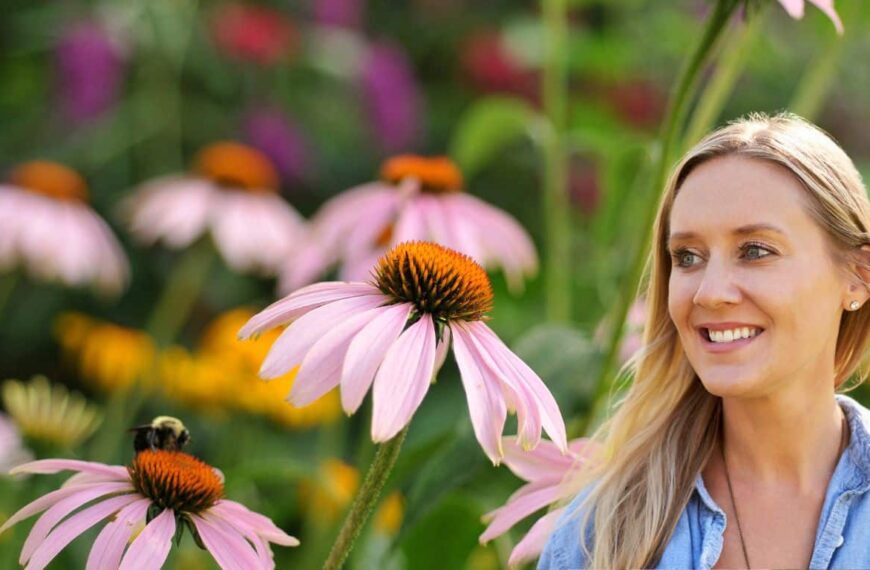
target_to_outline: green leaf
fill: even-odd
[[[470,178],[494,160],[509,146],[529,135],[534,124],[539,118],[537,113],[528,103],[515,98],[499,96],[485,98],[476,103],[461,117],[449,147],[452,158],[456,161],[466,177]]]

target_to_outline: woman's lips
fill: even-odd
[[[750,344],[764,334],[764,329],[760,329],[754,336],[728,342],[714,342],[710,340],[707,333],[707,329],[703,328],[696,329],[701,341],[702,346],[709,352],[714,353],[723,353],[736,351]]]

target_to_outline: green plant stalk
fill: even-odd
[[[185,323],[201,291],[215,256],[214,248],[209,240],[204,238],[189,248],[178,262],[168,279],[160,298],[155,305],[152,313],[147,322],[146,330],[161,347],[171,343]]]
[[[788,108],[791,111],[811,121],[817,116],[833,84],[846,41],[846,36],[837,35],[818,56],[814,58],[800,80]],[[853,22],[857,24],[858,6],[862,2],[852,1],[844,4],[840,9],[841,19],[845,22]]]
[[[385,484],[394,466],[410,426],[406,426],[403,430],[390,440],[380,445],[370,466],[360,489],[346,517],[336,540],[323,567],[324,570],[338,570],[342,567],[363,527],[369,518]]]
[[[687,148],[699,141],[714,125],[733,90],[756,44],[769,16],[769,4],[764,4],[750,21],[733,32],[725,39],[721,55],[711,80],[704,88],[690,120],[683,141],[683,148]]]
[[[542,10],[547,43],[547,53],[542,75],[542,95],[544,112],[549,120],[549,128],[543,143],[544,164],[543,173],[543,205],[545,236],[545,250],[544,269],[546,304],[546,319],[552,322],[568,322],[571,317],[571,213],[568,195],[568,157],[565,135],[567,123],[567,88],[566,45],[567,29],[565,0],[543,0]]]
[[[652,184],[646,193],[647,207],[642,209],[645,215],[638,227],[640,241],[635,247],[628,273],[622,281],[607,346],[607,351],[603,360],[592,401],[592,405],[585,418],[576,424],[579,434],[585,433],[598,415],[613,382],[614,371],[623,335],[626,316],[640,284],[647,255],[647,241],[650,236],[656,212],[655,205],[664,186],[678,140],[680,127],[684,122],[690,100],[695,91],[701,70],[711,55],[717,42],[739,4],[740,0],[718,0],[699,40],[683,67],[669,102],[660,137],[659,153],[656,157]]]
[[[7,304],[10,299],[19,279],[19,274],[14,271],[6,275],[0,276],[0,315],[1,317]]]

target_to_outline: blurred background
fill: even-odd
[[[561,7],[566,34],[558,52],[563,73],[556,101],[540,89],[554,70],[546,46],[554,24],[535,3],[512,0],[308,0],[300,2],[228,2],[184,0],[31,2],[4,0],[0,30],[0,174],[5,185],[19,166],[33,160],[54,161],[77,172],[87,186],[87,203],[111,228],[129,261],[129,280],[119,293],[107,294],[36,276],[12,263],[0,269],[0,379],[49,378],[49,385],[4,384],[4,408],[24,440],[17,452],[41,457],[66,456],[124,465],[133,453],[128,428],[165,413],[182,418],[194,436],[189,450],[226,473],[226,496],[264,513],[303,543],[299,549],[275,549],[278,568],[319,568],[374,450],[368,435],[370,403],[352,417],[344,416],[334,392],[301,411],[284,402],[292,377],[265,384],[255,374],[276,334],[241,344],[234,335],[251,315],[276,299],[276,278],[235,270],[214,252],[208,235],[184,249],[139,244],[126,226],[122,203],[146,182],[193,170],[201,150],[218,141],[236,141],[259,151],[277,171],[279,195],[306,219],[341,191],[376,179],[383,160],[399,154],[449,155],[462,170],[466,191],[511,214],[531,234],[544,268],[519,291],[509,291],[503,274],[491,272],[496,299],[490,326],[549,384],[575,437],[589,424],[621,286],[645,231],[649,182],[672,87],[714,4],[703,0],[573,0]],[[683,146],[714,126],[748,112],[794,110],[835,136],[868,180],[870,176],[870,4],[857,0],[835,2],[846,32],[840,37],[823,13],[808,3],[804,19],[795,21],[773,0],[741,9],[725,28],[714,58],[699,71],[698,89],[688,108]],[[507,468],[493,468],[474,440],[456,367],[451,357],[418,413],[377,512],[351,557],[351,568],[506,568],[510,551],[533,521],[528,520],[484,547],[482,515],[502,505],[521,483]],[[551,258],[545,188],[556,185],[563,195],[569,255]],[[1,479],[0,520],[60,481]],[[213,561],[187,538],[170,556],[170,568],[213,568]],[[29,526],[25,523],[0,536],[0,566],[11,569]],[[77,540],[51,567],[81,567],[93,538]],[[643,322],[642,305],[629,313],[620,359],[628,358]],[[554,307],[546,281],[559,273],[568,300]],[[552,132],[557,133],[564,175],[553,177]],[[1,201],[0,221],[29,215]],[[51,386],[62,386],[78,395],[53,394]],[[870,392],[861,387],[855,396],[868,404]],[[65,409],[51,408],[52,398],[66,400]]]

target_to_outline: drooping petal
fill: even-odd
[[[221,530],[226,534],[237,536],[242,539],[248,549],[248,544],[252,545],[258,560],[258,568],[268,569],[271,570],[275,567],[271,550],[261,537],[254,532],[250,527],[244,524],[238,519],[234,517],[229,518],[219,515],[211,508],[208,512],[203,514],[203,518],[210,522]]]
[[[379,292],[373,295],[366,295],[339,300],[317,308],[305,314],[284,330],[274,343],[261,366],[259,374],[262,378],[270,379],[283,375],[301,362],[312,346],[337,324],[353,316],[384,304],[388,298]]]
[[[551,511],[535,522],[528,532],[514,548],[511,552],[508,563],[511,568],[515,567],[525,562],[533,560],[539,556],[556,526],[565,509],[565,507]]]
[[[6,520],[0,528],[0,535],[13,525],[45,510],[53,506],[59,502],[90,487],[90,485],[84,485],[64,487],[49,493],[37,499],[26,505]]]
[[[139,499],[139,495],[129,494],[107,499],[72,515],[57,526],[33,553],[29,559],[22,559],[21,564],[27,563],[26,570],[41,570],[46,566],[74,539],[100,521],[113,514],[127,505]]]
[[[567,440],[564,422],[555,399],[535,372],[509,349],[504,344],[483,322],[473,322],[469,326],[475,339],[480,339],[483,347],[491,352],[494,361],[508,378],[512,378],[516,382],[528,387],[534,394],[537,410],[541,417],[541,421],[544,429],[559,449],[567,452]]]
[[[480,542],[486,542],[506,532],[518,522],[535,512],[563,498],[565,491],[564,487],[558,485],[546,486],[509,501],[503,506],[487,514],[484,518],[491,518],[491,522],[480,538]]]
[[[251,511],[241,504],[233,501],[225,500],[220,500],[212,509],[212,511],[228,518],[233,519],[250,527],[258,534],[273,543],[288,546],[299,546],[299,540],[289,535],[275,525],[273,521],[264,515]]]
[[[435,362],[433,372],[433,382],[444,363],[451,344],[452,333],[450,327],[444,327],[441,340],[437,343],[436,347]]]
[[[402,209],[395,226],[391,240],[391,244],[394,245],[408,241],[419,241],[426,240],[428,236],[428,230],[426,224],[426,220],[421,209],[420,201],[411,198]]]
[[[236,532],[229,530],[225,530],[225,523],[216,518],[192,515],[191,518],[205,546],[223,570],[254,568],[258,567],[258,558],[253,548]]]
[[[52,506],[36,521],[23,545],[20,557],[22,561],[29,559],[34,552],[41,546],[57,524],[74,511],[92,501],[112,493],[133,492],[132,487],[129,482],[112,482],[93,485],[81,488],[75,493],[57,502]]]
[[[434,367],[436,344],[435,332],[432,317],[424,313],[419,320],[408,328],[388,350],[374,380],[373,399],[372,439],[376,442],[384,442],[389,440],[405,427],[420,404],[430,385]]]
[[[396,220],[400,199],[398,192],[391,191],[375,194],[369,199],[366,208],[356,212],[357,220],[350,229],[345,238],[341,253],[346,263],[358,257],[367,255],[371,250],[378,248],[378,241]]]
[[[340,322],[315,343],[305,355],[295,378],[288,400],[297,407],[302,407],[316,400],[339,384],[343,365],[348,348],[356,334],[381,312],[381,308],[375,308],[356,314]]]
[[[105,475],[118,480],[129,480],[129,475],[125,467],[108,465],[101,463],[67,459],[45,459],[31,462],[20,465],[10,470],[10,474],[13,475],[24,473],[37,474],[53,474],[62,471],[68,470]]]
[[[114,569],[119,566],[123,553],[137,525],[145,520],[146,514],[150,503],[149,499],[143,498],[128,505],[119,511],[114,520],[106,525],[97,537],[90,551],[85,570],[105,570]]]
[[[351,414],[357,410],[362,402],[374,379],[376,371],[381,364],[389,348],[401,334],[413,306],[407,302],[383,308],[380,314],[371,320],[352,340],[347,351],[341,375],[341,402],[346,413]]]
[[[453,330],[453,349],[468,403],[469,413],[476,438],[486,454],[494,465],[499,465],[503,452],[501,446],[501,436],[507,416],[506,406],[497,389],[489,385],[473,355],[467,335],[462,325],[452,326]]]
[[[146,183],[133,196],[122,202],[121,209],[122,216],[126,218],[131,232],[138,240],[146,244],[162,241],[171,248],[176,249],[186,247],[205,232],[209,219],[213,199],[219,191],[207,180],[184,176],[170,176]]]
[[[578,461],[580,451],[589,441],[585,438],[572,441],[570,446],[571,450],[568,454],[563,453],[553,442],[544,440],[533,450],[525,451],[514,436],[503,438],[504,462],[515,475],[527,481],[548,481],[559,482],[569,470],[573,468]]]
[[[834,8],[834,0],[808,0],[829,17],[834,24],[836,29],[839,34],[843,34],[844,30],[842,22]]]
[[[272,304],[251,318],[238,333],[239,339],[245,339],[283,324],[288,323],[325,304],[349,298],[376,294],[380,292],[375,286],[365,283],[324,282],[301,288],[288,296]]]
[[[170,551],[173,537],[176,531],[175,513],[170,509],[165,509],[156,517],[149,522],[138,536],[134,539],[122,560],[118,570],[156,570],[162,567]]]

